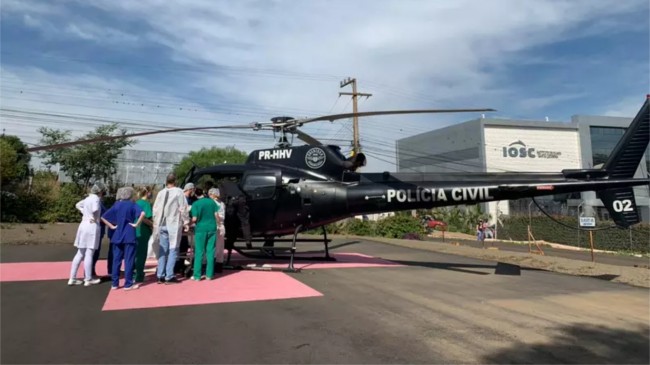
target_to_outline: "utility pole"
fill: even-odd
[[[357,98],[359,96],[364,96],[368,99],[373,94],[363,93],[357,93],[357,83],[356,79],[349,77],[340,82],[340,89],[352,83],[352,93],[346,92],[339,92],[339,96],[344,95],[351,95],[353,103],[353,113],[358,113]],[[355,115],[353,118],[353,155],[357,155],[360,151],[359,134],[358,121],[358,117]]]

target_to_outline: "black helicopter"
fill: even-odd
[[[104,137],[55,145],[34,147],[29,151],[37,151],[103,141],[109,139],[194,130],[251,128],[255,130],[272,130],[279,138],[275,148],[252,151],[244,164],[226,164],[192,169],[184,181],[197,183],[205,175],[215,180],[234,179],[245,195],[250,212],[251,235],[268,248],[281,236],[292,234],[292,243],[289,270],[293,270],[297,234],[323,226],[326,259],[330,259],[324,225],[358,215],[478,203],[595,190],[618,227],[627,227],[640,221],[632,187],[649,184],[649,178],[632,178],[649,143],[650,129],[649,95],[638,113],[603,167],[598,169],[566,169],[556,173],[516,172],[494,173],[361,173],[356,171],[367,162],[363,152],[346,158],[338,146],[324,144],[298,129],[305,124],[320,121],[379,115],[495,111],[487,109],[408,110],[350,113],[300,119],[285,117],[273,118],[270,123],[208,127],[180,128],[137,133],[114,137]],[[226,230],[226,246],[231,248],[243,233]],[[293,147],[289,140],[295,135],[307,144]]]

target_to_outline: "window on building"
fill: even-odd
[[[618,127],[599,127],[591,126],[590,131],[593,166],[595,167],[604,163],[610,155],[617,144],[625,132],[626,128]]]
[[[596,127],[592,126],[590,129],[593,165],[595,167],[605,162],[625,132],[627,128],[617,127]],[[650,148],[647,148],[645,154],[645,169],[644,173],[650,174]]]

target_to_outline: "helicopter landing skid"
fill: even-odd
[[[254,250],[259,250],[263,255],[257,255],[246,252],[247,248],[233,247],[235,251],[246,258],[257,259],[289,260],[289,264],[287,268],[281,269],[264,266],[260,267],[256,266],[234,266],[230,265],[230,251],[228,255],[224,268],[233,269],[247,269],[267,271],[300,272],[300,269],[296,269],[294,265],[297,242],[323,242],[325,247],[325,256],[300,257],[299,260],[312,261],[338,261],[333,257],[329,255],[329,244],[331,240],[327,238],[327,232],[323,226],[323,239],[297,239],[298,234],[302,228],[302,224],[295,228],[293,239],[287,239],[275,240],[281,242],[286,242],[291,241],[292,245],[290,249],[291,253],[289,256],[283,255],[276,255],[274,251],[284,251],[288,249],[280,247],[265,246]]]

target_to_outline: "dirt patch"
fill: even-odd
[[[2,223],[0,226],[0,244],[39,244],[43,243],[52,244],[56,244],[73,243],[77,233],[78,224],[74,223],[35,224],[10,224]]]
[[[394,239],[375,237],[335,236],[340,238],[369,240],[403,247],[449,254],[458,255],[479,259],[518,265],[524,267],[540,269],[572,275],[585,276],[642,287],[650,288],[650,269],[642,267],[630,267],[588,262],[553,256],[542,256],[526,253],[508,251],[490,250],[438,242]]]
[[[472,240],[476,240],[476,235],[472,235],[458,232],[444,232],[435,230],[429,234],[428,233],[428,237],[439,239],[453,239]]]

